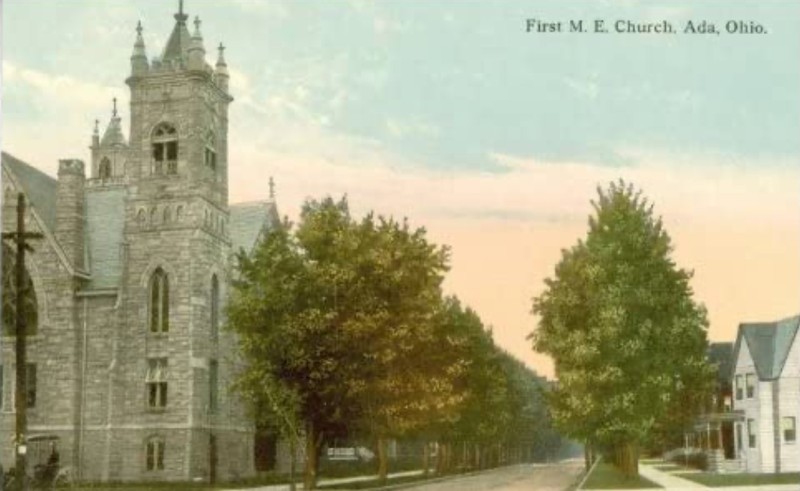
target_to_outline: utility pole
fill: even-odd
[[[23,491],[27,489],[27,448],[26,443],[27,421],[27,382],[26,337],[27,322],[25,308],[25,251],[33,251],[27,240],[43,238],[41,233],[25,232],[25,199],[23,193],[19,193],[17,203],[17,232],[2,233],[2,238],[16,242],[15,283],[15,326],[16,342],[15,346],[16,362],[16,379],[15,402],[16,415],[15,436],[15,453],[16,457],[15,466],[17,489]]]

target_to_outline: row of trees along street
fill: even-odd
[[[313,489],[317,482],[320,453],[326,443],[342,438],[374,442],[378,475],[385,480],[388,472],[387,441],[437,442],[436,472],[442,473],[528,459],[557,445],[559,438],[551,426],[543,394],[547,382],[493,344],[491,333],[476,313],[452,297],[443,297],[441,285],[448,268],[449,249],[428,242],[424,229],[371,213],[359,221],[351,217],[346,199],[305,202],[297,226],[286,221],[269,232],[250,255],[239,253],[236,277],[228,308],[228,326],[238,334],[246,365],[236,383],[236,389],[243,394],[260,426],[274,426],[290,444],[304,438],[305,489]],[[419,465],[428,471],[430,445],[425,444]]]
[[[620,181],[598,191],[586,238],[563,252],[552,278],[547,280],[544,292],[534,300],[533,311],[539,318],[538,328],[531,334],[535,350],[548,354],[554,359],[558,384],[547,396],[556,425],[567,435],[585,443],[587,449],[604,453],[628,476],[638,475],[638,455],[641,449],[679,446],[683,432],[711,392],[713,369],[706,362],[707,338],[706,308],[694,301],[690,281],[692,273],[678,267],[671,257],[673,246],[660,218],[654,216],[653,207],[633,186]]]

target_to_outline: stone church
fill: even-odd
[[[221,44],[214,67],[207,63],[199,19],[188,26],[182,3],[162,55],[148,59],[139,24],[126,83],[130,90],[130,135],[124,136],[116,104],[101,137],[97,123],[91,139],[91,160],[60,159],[57,180],[11,154],[2,153],[3,232],[16,228],[16,195],[23,191],[30,204],[25,217],[27,229],[44,234],[26,260],[32,321],[28,337],[28,454],[31,467],[46,460],[54,447],[77,480],[94,481],[229,480],[254,474],[254,428],[243,405],[229,389],[239,362],[234,334],[222,328],[235,251],[250,250],[277,219],[273,190],[264,202],[228,205],[228,141],[229,75]],[[5,314],[0,377],[0,460],[5,470],[13,466],[14,405],[14,338]],[[4,287],[11,287],[9,268],[4,268]],[[10,246],[4,245],[4,260],[13,257]]]

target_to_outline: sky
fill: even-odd
[[[304,199],[346,195],[356,216],[368,211],[408,218],[412,225],[425,227],[432,241],[452,247],[451,266],[444,287],[478,312],[500,345],[545,376],[554,375],[551,360],[533,351],[526,337],[538,324],[529,309],[566,248],[585,235],[597,186],[622,178],[641,188],[663,220],[675,246],[674,257],[679,266],[694,271],[694,297],[708,308],[711,341],[734,341],[739,322],[779,319],[800,312],[800,39],[800,3],[776,1],[585,1],[341,1],[185,0],[186,13],[200,16],[208,61],[213,64],[221,41],[231,74],[229,157],[231,203],[267,198],[269,176],[274,176],[280,213],[296,219]],[[173,26],[177,0],[5,0],[2,5],[1,148],[55,176],[58,158],[88,158],[93,120],[108,124],[113,96],[118,98],[126,134],[129,96],[126,84],[137,21],[141,20],[148,57],[159,56]],[[527,18],[567,25],[571,20],[648,23],[670,22],[676,34],[526,33]],[[728,34],[727,21],[761,24],[765,34]],[[720,34],[683,34],[686,22],[713,24]]]

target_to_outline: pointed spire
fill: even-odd
[[[224,50],[227,48],[220,42],[219,46],[218,47],[218,57],[217,64],[216,62],[217,67],[223,66],[227,66],[224,56]]]
[[[100,146],[99,145],[100,141],[99,134],[99,120],[95,118],[94,125],[94,126],[91,139],[92,144],[90,148],[95,149]]]
[[[127,145],[122,131],[121,124],[121,119],[118,114],[117,105],[117,99],[115,96],[112,100],[112,117],[103,135],[101,142],[101,146],[122,145]]]
[[[176,13],[174,17],[176,21],[180,24],[183,24],[188,19],[188,15],[185,14],[183,8],[183,0],[179,0],[179,9],[178,13]]]
[[[187,51],[188,57],[188,68],[191,70],[205,70],[207,66],[205,59],[205,49],[203,45],[203,40],[200,28],[201,23],[200,18],[196,16],[194,21],[195,29],[190,41],[189,47]]]
[[[138,75],[144,73],[148,70],[149,66],[146,53],[144,41],[142,35],[142,26],[141,21],[138,21],[136,29],[137,34],[131,59],[132,71],[133,75]]]
[[[186,25],[186,20],[188,19],[188,15],[184,13],[182,0],[180,0],[178,13],[174,15],[176,23],[165,46],[161,57],[161,61],[168,66],[179,66],[186,61],[186,56],[191,44],[192,37]]]
[[[274,201],[275,197],[275,182],[272,176],[270,176],[269,179],[269,198]]]
[[[221,42],[218,48],[218,59],[216,63],[215,78],[217,84],[223,91],[228,92],[228,85],[229,75],[226,62],[224,57],[224,53],[225,47]]]

